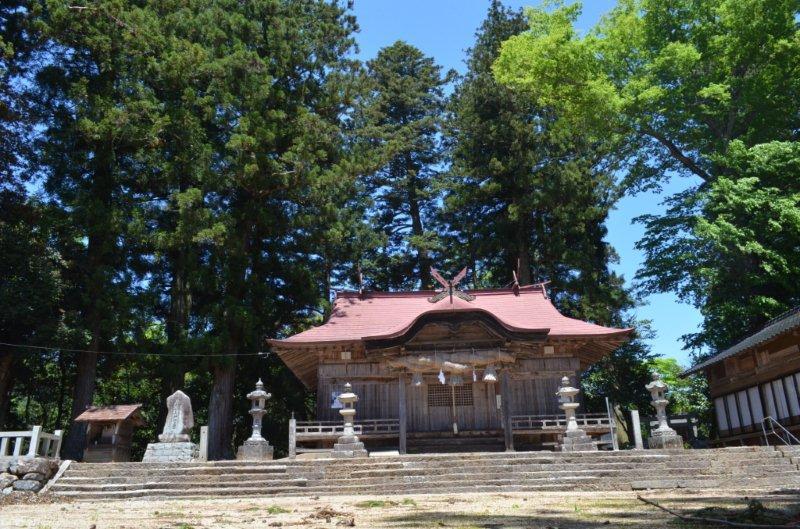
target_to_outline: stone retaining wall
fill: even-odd
[[[61,460],[42,457],[20,457],[0,459],[0,493],[5,494],[16,492],[39,492],[45,485],[49,479],[53,477],[58,470]]]

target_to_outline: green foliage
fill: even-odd
[[[697,351],[719,349],[800,300],[795,284],[796,265],[793,261],[797,213],[795,144],[800,100],[800,31],[797,26],[800,7],[791,0],[714,0],[663,2],[656,0],[624,0],[588,35],[581,37],[573,28],[579,7],[560,4],[529,11],[530,31],[507,40],[493,70],[499,80],[519,89],[557,114],[560,128],[586,127],[591,135],[613,134],[625,139],[613,156],[627,165],[626,183],[632,190],[657,187],[666,177],[689,177],[688,190],[667,199],[665,215],[641,217],[647,232],[637,246],[646,253],[645,265],[638,275],[644,293],[676,291],[682,299],[699,307],[705,318],[701,332],[687,337],[686,344]]]
[[[683,414],[692,414],[705,417],[710,410],[710,402],[707,396],[707,381],[703,375],[693,375],[686,377],[679,377],[684,370],[674,358],[655,358],[648,363],[650,370],[659,373],[664,383],[668,386],[667,397],[670,401],[668,413]]]
[[[374,201],[370,211],[371,223],[383,237],[384,245],[366,261],[371,284],[379,288],[421,287],[428,288],[433,286],[429,270],[433,263],[432,256],[439,248],[436,234],[430,227],[436,205],[436,199],[433,181],[443,157],[443,147],[440,135],[445,101],[444,88],[452,80],[452,73],[442,75],[441,68],[416,48],[401,40],[379,51],[377,57],[367,62],[366,89],[359,119],[360,133],[374,150],[375,170],[366,180],[366,187]]]
[[[468,72],[456,90],[450,105],[451,168],[440,184],[445,191],[443,221],[447,229],[442,238],[452,251],[447,257],[454,268],[460,263],[469,263],[474,271],[473,282],[478,286],[500,287],[509,284],[515,269],[522,284],[547,279],[554,304],[567,315],[607,325],[636,325],[626,313],[635,305],[621,278],[608,269],[617,256],[605,240],[607,215],[622,193],[612,176],[616,166],[609,162],[618,146],[614,135],[586,135],[584,127],[562,127],[548,100],[530,97],[530,90],[520,93],[497,82],[493,75],[509,44],[544,33],[550,19],[529,10],[533,30],[527,34],[524,14],[505,8],[493,1],[468,59]],[[604,396],[623,406],[637,405],[647,399],[643,387],[649,377],[643,363],[651,356],[642,339],[635,339],[591,368],[582,382],[590,410],[605,410]],[[569,22],[576,14],[575,8],[567,8],[551,21],[569,35]],[[542,45],[558,50],[565,37],[560,35]],[[531,76],[531,84],[538,86],[542,81]]]

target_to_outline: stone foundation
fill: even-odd
[[[339,438],[337,443],[334,444],[334,449],[331,455],[335,458],[343,458],[368,457],[368,453],[364,446],[363,442],[359,441],[357,436],[353,435],[354,436],[343,436]]]
[[[0,491],[4,494],[9,494],[13,492],[39,492],[48,481],[58,470],[60,463],[59,459],[54,459],[42,457],[20,457],[0,460]]]
[[[684,447],[682,437],[673,430],[671,429],[664,431],[654,430],[648,440],[648,447],[651,449],[683,449]]]
[[[237,460],[249,460],[253,461],[266,460],[273,460],[273,447],[265,440],[253,441],[255,440],[247,440],[238,449],[236,457]]]
[[[562,441],[562,446],[561,448],[563,452],[594,451],[598,451],[597,444],[582,430],[567,431]]]
[[[146,449],[142,462],[146,463],[151,462],[189,462],[197,459],[199,454],[199,448],[197,444],[189,442],[171,442],[167,443],[149,443]]]

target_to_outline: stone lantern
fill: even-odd
[[[256,389],[248,394],[247,397],[252,403],[249,412],[253,418],[253,426],[252,435],[240,446],[236,458],[242,460],[269,460],[273,459],[273,448],[261,434],[262,424],[262,419],[266,412],[266,401],[271,398],[271,394],[265,391],[263,383],[260,378],[256,384]]]
[[[578,426],[575,416],[576,411],[580,404],[574,400],[580,390],[569,385],[569,378],[565,376],[561,381],[561,386],[556,394],[559,398],[559,407],[564,411],[566,418],[566,431],[564,435],[562,446],[562,451],[568,452],[577,451],[597,451],[597,444],[582,430]]]
[[[683,449],[683,441],[680,435],[673,429],[669,425],[667,419],[666,408],[669,402],[666,398],[667,385],[661,379],[660,375],[654,372],[652,376],[653,380],[644,387],[650,392],[652,399],[652,404],[656,411],[658,426],[655,430],[652,430],[648,442],[649,448],[656,449]]]
[[[358,400],[358,396],[352,392],[352,387],[350,383],[346,383],[344,387],[344,392],[338,397],[343,406],[339,411],[343,418],[344,424],[343,435],[339,437],[336,443],[334,444],[333,457],[366,457],[368,454],[364,447],[364,443],[360,442],[354,431],[354,417],[356,413],[355,404]]]

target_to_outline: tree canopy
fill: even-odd
[[[91,403],[142,402],[148,423],[134,442],[139,453],[164,422],[163,400],[180,387],[192,397],[198,422],[208,423],[210,457],[226,459],[247,432],[245,395],[259,375],[273,394],[265,427],[267,434],[282,440],[290,413],[306,418],[315,399],[268,349],[266,338],[282,337],[325,321],[337,288],[411,289],[432,287],[430,267],[471,270],[465,285],[497,288],[542,281],[555,306],[568,316],[617,327],[635,327],[634,339],[590,368],[581,378],[589,410],[604,410],[606,396],[624,407],[648,407],[645,385],[653,368],[673,378],[678,364],[655,359],[647,346],[650,326],[634,317],[640,294],[670,292],[700,308],[705,323],[685,344],[698,351],[714,351],[799,301],[800,204],[798,135],[800,115],[800,7],[790,0],[623,0],[588,34],[574,29],[581,5],[554,2],[522,12],[492,0],[468,54],[464,76],[456,76],[407,41],[390,44],[364,63],[354,58],[356,23],[349,2],[334,0],[103,0],[66,3],[59,0],[16,0],[0,7],[0,343],[0,375],[0,429],[39,423],[50,429],[70,427],[64,456],[79,455],[84,432],[70,420]],[[666,213],[640,217],[646,231],[638,246],[646,257],[634,290],[613,268],[618,256],[607,240],[608,215],[621,198],[681,177],[685,191],[664,198]],[[673,379],[675,411],[703,409],[702,386]]]
[[[699,308],[705,319],[701,331],[686,338],[686,345],[699,352],[714,351],[800,301],[787,247],[797,245],[796,177],[791,175],[798,123],[800,47],[799,6],[794,1],[752,0],[717,0],[662,2],[655,0],[623,0],[588,34],[582,37],[574,28],[581,4],[552,3],[547,7],[528,10],[529,30],[506,41],[493,70],[499,81],[524,92],[534,101],[553,110],[565,131],[579,127],[596,135],[607,133],[619,138],[614,154],[625,165],[625,187],[631,191],[656,188],[668,178],[687,178],[686,191],[666,198],[667,213],[640,217],[647,231],[636,247],[645,252],[645,263],[638,275],[643,293],[674,292]],[[788,180],[778,183],[775,179],[778,167]]]

